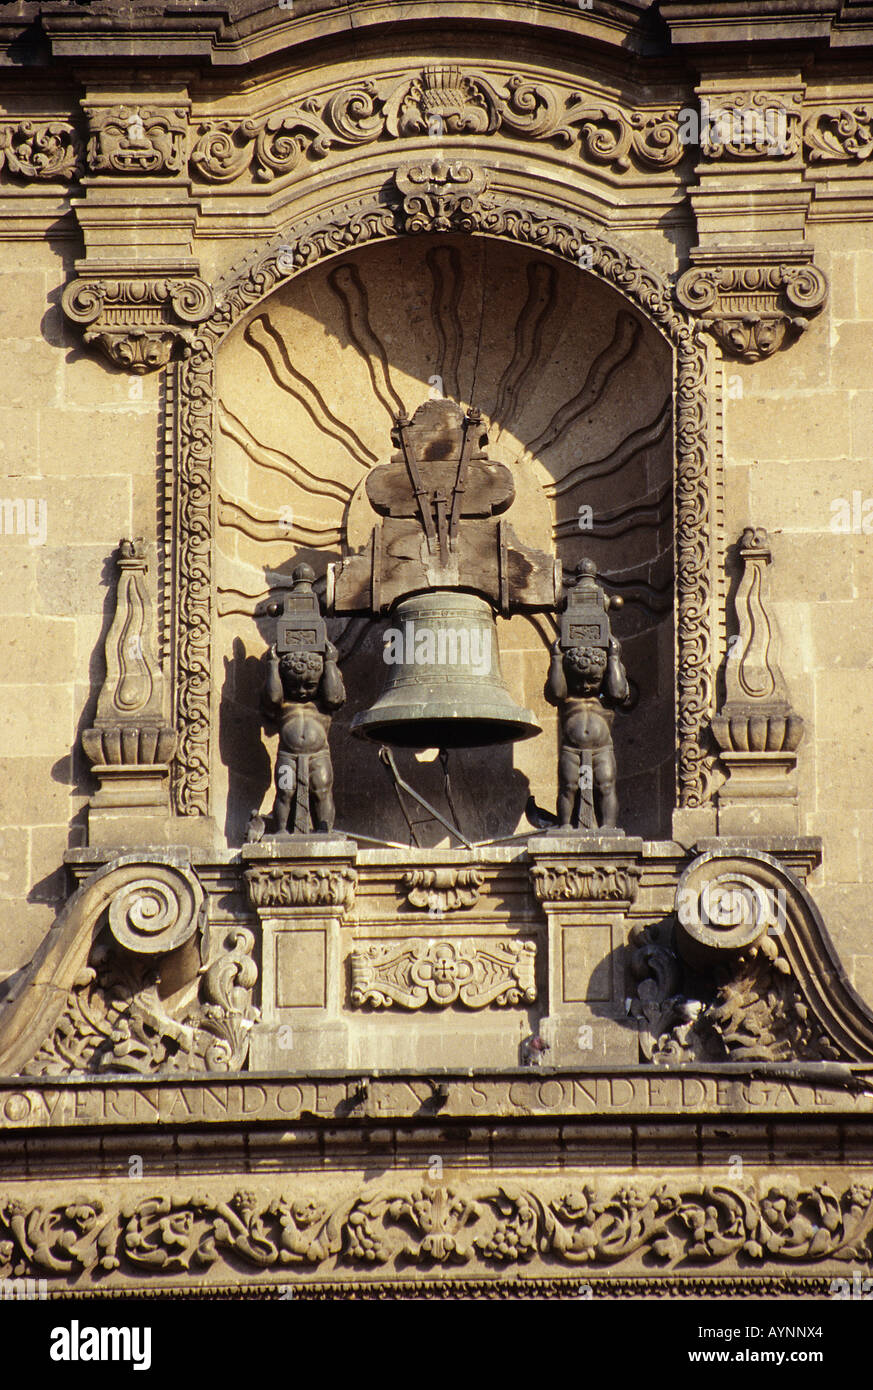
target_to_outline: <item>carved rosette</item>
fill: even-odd
[[[726,355],[748,362],[755,362],[774,353],[787,338],[806,329],[812,316],[820,312],[826,300],[827,282],[823,274],[811,262],[812,252],[807,250],[800,254],[777,250],[773,252],[748,253],[728,264],[721,253],[716,264],[698,252],[696,258],[700,263],[683,273],[676,285],[677,299],[697,317],[701,328],[715,336]]]
[[[554,902],[603,903],[608,902],[633,903],[636,899],[641,870],[635,865],[585,864],[575,865],[555,863],[535,865],[530,872],[536,896],[542,902]]]
[[[444,1008],[458,1003],[472,1009],[534,1002],[536,998],[535,970],[536,950],[533,941],[505,941],[486,938],[463,940],[453,939],[413,943],[377,944],[354,949],[351,954],[352,1006],[397,1007],[416,1010],[429,1003]]]
[[[24,120],[14,125],[6,124],[0,126],[0,168],[19,179],[43,181],[70,181],[80,177],[82,148],[78,133],[70,122],[61,120],[51,121]]]
[[[417,869],[409,871],[403,876],[402,882],[408,904],[414,908],[428,911],[432,916],[472,907],[478,901],[485,879],[484,872],[475,868],[457,868],[445,866],[434,869]]]
[[[188,112],[186,106],[125,104],[111,105],[83,102],[89,128],[86,156],[89,169],[96,174],[143,175],[178,175],[184,172],[188,123]]]
[[[208,318],[214,308],[212,292],[205,282],[195,277],[170,277],[146,278],[132,274],[123,278],[77,279],[65,288],[62,298],[63,311],[71,322],[84,327],[84,342],[98,346],[112,364],[129,373],[143,374],[164,367],[174,354],[185,356],[192,349],[193,326]]]
[[[322,866],[261,865],[245,870],[245,879],[250,900],[256,908],[295,907],[324,907],[337,909],[343,914],[354,906],[357,872],[347,865]]]

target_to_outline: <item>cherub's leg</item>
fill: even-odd
[[[321,753],[310,755],[310,790],[313,813],[313,825],[315,830],[322,833],[329,833],[333,828],[335,820],[335,808],[332,794],[333,774],[330,752],[324,749]]]
[[[579,780],[581,754],[578,750],[563,744],[560,751],[558,777],[559,786],[557,808],[560,828],[571,828]]]
[[[292,755],[280,752],[278,756],[275,776],[276,794],[273,810],[273,818],[274,832],[279,834],[287,831],[292,808],[297,780],[296,771],[296,758]]]
[[[619,805],[616,787],[617,767],[612,746],[596,750],[593,761],[595,781],[600,794],[601,804],[601,828],[616,828],[618,819]]]

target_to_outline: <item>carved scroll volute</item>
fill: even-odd
[[[121,540],[117,557],[119,574],[115,614],[105,641],[106,677],[99,697],[94,727],[82,733],[84,751],[94,764],[167,764],[175,751],[176,735],[164,718],[162,673],[152,651],[152,609],[145,578],[148,566],[143,539]]]

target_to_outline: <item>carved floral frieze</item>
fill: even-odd
[[[542,902],[588,902],[599,903],[613,901],[633,903],[636,898],[641,869],[633,865],[587,864],[575,865],[557,863],[536,865],[531,870],[531,878],[537,898]]]
[[[443,1008],[458,1003],[472,1009],[534,1002],[536,998],[535,972],[536,950],[534,942],[483,938],[464,940],[452,939],[368,945],[355,948],[351,954],[352,1006],[396,1007],[418,1009],[429,1003]]]
[[[521,1270],[527,1273],[643,1269],[649,1271],[787,1271],[868,1263],[873,1255],[873,1189],[865,1182],[847,1177],[838,1184],[779,1177],[744,1182],[683,1175],[665,1179],[647,1178],[619,1181],[606,1177],[495,1182],[493,1178],[417,1186],[386,1179],[337,1199],[311,1191],[259,1195],[243,1189],[224,1197],[200,1191],[139,1195],[82,1192],[75,1202],[40,1199],[8,1189],[0,1198],[0,1278],[43,1276],[60,1282],[78,1278],[121,1285],[189,1272],[227,1277],[239,1270],[299,1277],[341,1270],[394,1274],[411,1267],[426,1272]]]
[[[346,911],[354,905],[357,875],[355,870],[346,865],[324,867],[318,866],[261,865],[245,870],[245,878],[249,895],[253,904],[259,908],[286,907],[330,907]]]

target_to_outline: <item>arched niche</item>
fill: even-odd
[[[272,633],[262,607],[302,555],[321,572],[339,549],[344,527],[353,545],[360,504],[355,494],[368,465],[388,456],[390,415],[399,400],[411,410],[434,388],[478,405],[490,419],[493,454],[515,468],[526,531],[536,544],[551,527],[565,565],[587,552],[628,601],[617,623],[641,702],[617,727],[624,825],[649,835],[667,835],[673,806],[700,807],[708,797],[705,741],[711,694],[714,481],[709,453],[705,352],[665,282],[613,243],[542,211],[523,212],[490,199],[487,235],[404,236],[402,221],[383,198],[339,212],[330,222],[298,229],[262,252],[219,287],[218,307],[179,370],[174,398],[172,469],[165,509],[174,518],[175,706],[181,734],[175,785],[176,808],[184,815],[214,814],[235,844],[250,809],[269,798],[269,764],[256,711],[263,650]],[[550,624],[516,617],[501,627],[504,673],[516,697],[542,716],[544,735],[512,756],[472,754],[456,775],[476,838],[515,830],[529,792],[547,809],[554,808],[555,716],[541,700]],[[352,713],[376,697],[384,675],[379,632],[342,636],[350,701],[333,726],[338,799],[342,828],[395,838],[403,820],[372,829],[374,752],[344,737]],[[591,506],[591,531],[579,527],[586,506]]]

